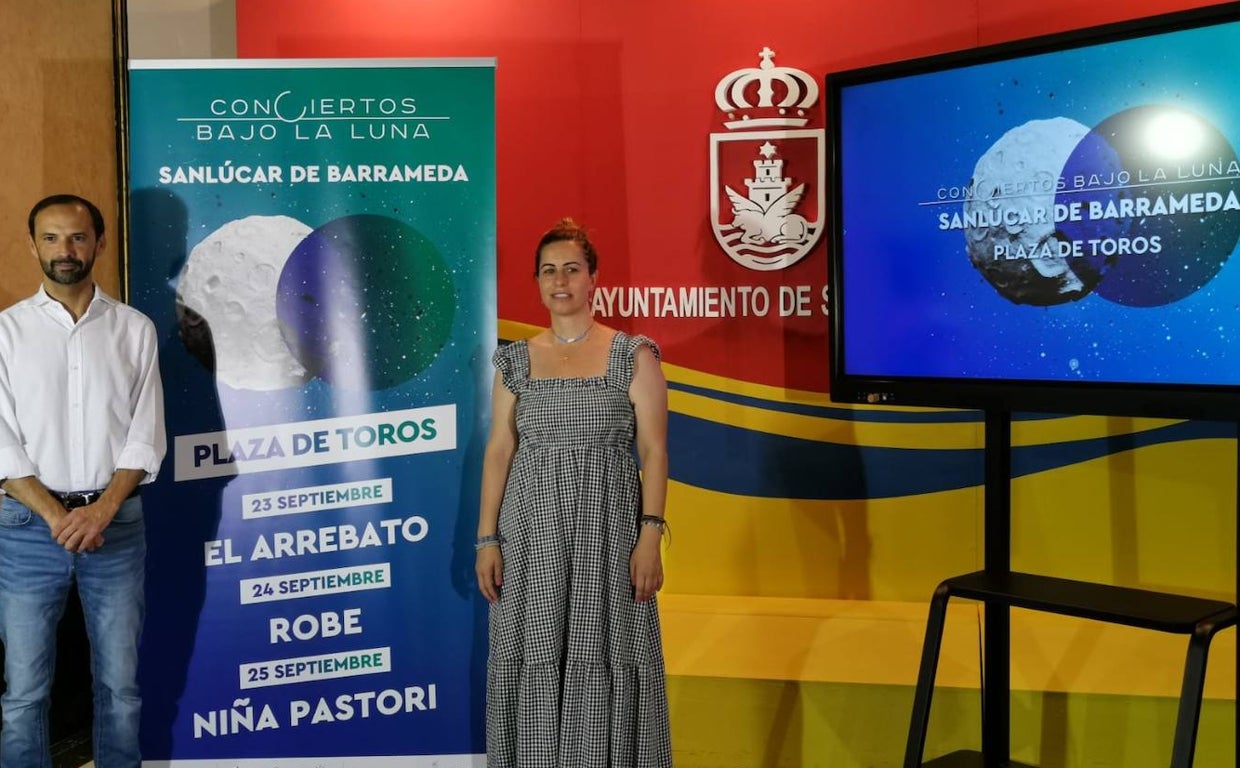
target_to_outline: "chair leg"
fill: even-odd
[[[1236,608],[1228,611],[1201,621],[1196,627],[1190,639],[1178,709],[1171,763],[1171,768],[1191,768],[1193,762],[1203,695],[1209,645],[1216,632],[1236,622]]]
[[[947,605],[950,597],[950,590],[945,583],[938,586],[931,600],[921,662],[915,696],[903,768],[921,768],[927,731],[932,697],[945,622]]]

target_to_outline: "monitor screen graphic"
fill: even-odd
[[[839,399],[1079,412],[1184,413],[1223,416],[1240,391],[1240,164],[1240,10],[1227,6],[938,57],[840,73],[826,78],[834,166],[831,258],[833,394]]]

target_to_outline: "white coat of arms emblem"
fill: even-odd
[[[800,70],[774,65],[775,52],[765,47],[759,54],[760,66],[733,71],[720,80],[715,91],[716,104],[726,114],[725,133],[711,133],[711,223],[716,240],[734,261],[752,270],[771,271],[791,267],[810,251],[821,236],[825,215],[825,131],[806,127],[810,122],[808,114],[820,94],[815,78]]]

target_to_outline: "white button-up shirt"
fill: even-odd
[[[142,313],[110,297],[96,286],[94,298],[78,321],[43,289],[0,313],[0,479],[36,476],[46,488],[61,492],[103,490],[118,469],[143,469],[147,474],[144,483],[154,480],[166,451],[162,386],[159,374],[157,336],[152,322]]]

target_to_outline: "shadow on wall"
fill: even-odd
[[[140,650],[139,681],[143,696],[142,751],[147,756],[166,756],[172,754],[179,703],[184,692],[206,594],[206,572],[202,567],[204,542],[215,540],[220,521],[220,500],[227,478],[197,482],[193,492],[210,499],[187,506],[175,481],[174,455],[171,444],[159,480],[143,490],[147,510],[147,619]],[[131,204],[134,221],[161,221],[165,225],[131,233],[131,263],[170,264],[160,296],[130,296],[130,302],[142,307],[159,328],[176,329],[174,302],[168,300],[167,286],[173,286],[188,255],[188,215],[184,203],[176,196],[156,189],[134,190]],[[176,362],[187,355],[182,339],[174,332],[166,332],[159,345],[166,404],[178,401],[200,404],[195,414],[177,414],[176,418],[200,425],[218,425],[223,422],[217,395],[208,377],[184,375],[195,366]],[[210,330],[204,323],[197,327],[209,340]]]
[[[835,599],[867,600],[871,598],[871,541],[865,505],[848,501],[866,498],[866,471],[860,450],[852,444],[833,444],[828,465],[815,461],[815,454],[800,450],[794,443],[782,442],[776,451],[766,454],[766,471],[780,487],[805,482],[805,478],[818,478],[821,484],[832,488],[829,500],[816,506],[817,513],[809,517],[799,516],[794,525],[808,524],[809,529],[796,537],[796,552],[804,570],[811,577],[836,582]]]

